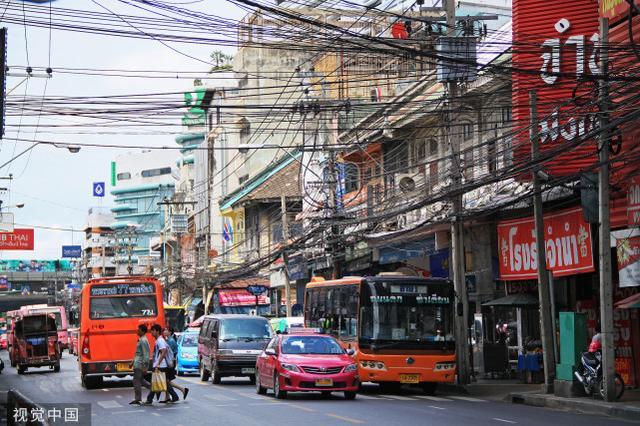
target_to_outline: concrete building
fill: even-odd
[[[111,226],[114,221],[114,217],[108,208],[94,207],[88,210],[87,222],[84,228],[85,233],[85,237],[82,266],[79,274],[83,281],[87,279],[106,276],[112,276],[116,274],[114,239],[114,232]]]
[[[112,165],[112,188],[111,193],[114,197],[114,206],[111,210],[115,216],[115,222],[111,225],[116,243],[116,258],[118,274],[135,273],[149,273],[160,266],[160,254],[151,250],[151,239],[155,236],[159,236],[165,225],[165,208],[157,203],[171,199],[174,193],[178,174],[176,167],[178,153],[173,150],[147,150],[137,153],[128,153],[117,156]]]

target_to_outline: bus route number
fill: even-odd
[[[153,316],[154,314],[154,310],[152,309],[143,309],[142,311],[142,315],[149,316]]]

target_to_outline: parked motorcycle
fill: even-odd
[[[581,365],[574,374],[577,379],[583,386],[586,394],[590,396],[597,392],[604,398],[604,386],[602,374],[602,355],[600,351],[594,352],[583,352],[581,360]],[[614,381],[615,385],[615,398],[618,399],[623,395],[625,387],[622,377],[616,372]]]

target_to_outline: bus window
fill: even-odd
[[[156,298],[153,294],[148,296],[135,296],[123,297],[119,296],[109,297],[92,297],[90,301],[90,319],[102,319],[132,317],[155,317],[157,313]]]

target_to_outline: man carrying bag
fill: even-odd
[[[152,405],[153,397],[165,390],[154,390],[163,388],[162,384],[164,380],[164,386],[171,397],[171,402],[175,402],[180,399],[173,388],[170,384],[171,380],[175,379],[173,374],[172,361],[169,357],[168,345],[162,335],[162,327],[155,323],[151,328],[151,334],[156,340],[154,349],[153,362],[152,388],[146,399],[145,405]]]

